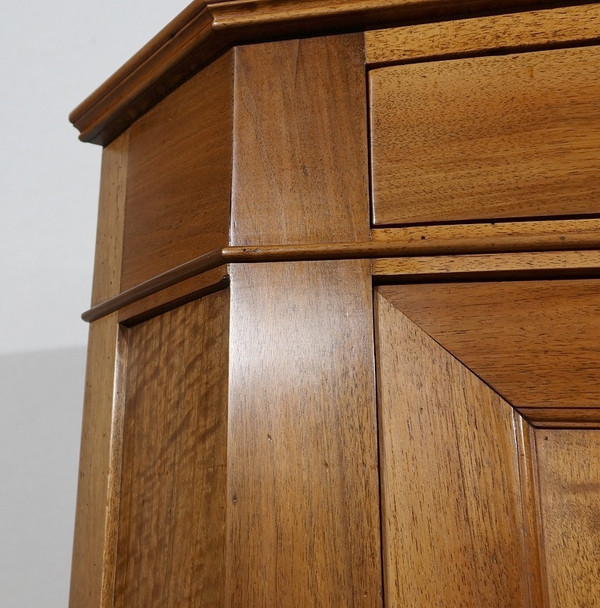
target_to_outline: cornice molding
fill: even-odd
[[[428,20],[437,20],[503,11],[518,11],[547,6],[578,4],[586,2],[551,2],[540,0],[223,0],[203,1],[195,0],[121,68],[71,113],[70,120],[79,131],[81,140],[106,146],[138,118],[202,68],[235,45],[302,36],[359,31],[375,27],[394,26]]]

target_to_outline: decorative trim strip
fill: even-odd
[[[70,114],[70,120],[80,132],[83,141],[106,145],[148,110],[198,71],[234,45],[301,36],[312,36],[402,25],[427,20],[437,20],[506,11],[523,11],[549,5],[547,0],[530,0],[526,2],[515,0],[286,0],[220,0],[204,1],[196,0]],[[574,5],[583,3],[568,0],[550,5]]]
[[[478,280],[492,278],[496,280],[509,279],[514,280],[556,278],[574,278],[600,276],[600,251],[596,250],[589,251],[555,251],[460,255],[456,256],[408,257],[385,259],[377,259],[373,261],[372,274],[382,281],[386,279],[396,282],[413,282]]]
[[[599,220],[578,220],[570,222],[561,222],[563,232],[545,233],[543,229],[552,222],[535,223],[536,230],[542,230],[539,234],[526,234],[527,224],[512,223],[493,225],[481,225],[479,235],[469,237],[469,231],[478,230],[472,226],[445,226],[399,229],[373,230],[373,241],[354,243],[254,246],[239,246],[216,249],[163,273],[93,307],[81,316],[85,321],[91,322],[155,293],[224,264],[385,258],[430,257],[434,263],[439,256],[461,256],[479,254],[498,254],[528,252],[572,252],[590,250],[600,250]],[[586,272],[593,273],[600,267],[600,260],[596,263],[598,252],[593,252],[591,260],[586,261],[580,256],[571,256],[571,261],[579,268],[585,267]],[[562,267],[556,260],[548,272],[563,276],[568,270],[568,255]]]
[[[573,429],[577,428],[581,429],[590,428],[600,429],[600,408],[580,408],[576,407],[568,408],[529,408],[517,408],[520,413],[534,426],[538,428],[556,429],[565,428]]]

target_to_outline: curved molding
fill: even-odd
[[[503,254],[523,252],[558,252],[600,250],[600,241],[597,231],[582,234],[526,235],[499,235],[495,240],[483,237],[439,238],[419,240],[408,240],[372,241],[351,243],[255,246],[231,246],[213,250],[127,290],[93,307],[82,315],[83,320],[91,322],[176,284],[225,264],[279,262],[421,257],[419,273],[427,273],[427,262],[423,268],[423,258],[430,256],[437,275],[446,273],[439,266],[439,256],[467,256],[477,254]],[[561,259],[548,265],[547,260],[543,270],[547,275],[564,276],[567,271],[596,275],[600,267],[596,254],[589,254],[593,257],[589,261],[579,255]],[[496,268],[488,269],[490,276],[496,273],[504,276],[512,270],[495,262]],[[389,259],[376,274],[387,276],[401,273],[384,265],[390,264]],[[467,272],[477,269],[477,265],[467,264]],[[447,272],[450,276],[456,269],[449,265]],[[520,274],[523,269],[520,265],[513,270]],[[525,264],[531,265],[535,261],[531,260]]]
[[[540,0],[256,0],[221,0],[205,1],[195,0],[120,69],[72,112],[69,118],[79,131],[81,140],[106,146],[138,118],[202,68],[235,45],[291,37],[357,31],[375,27],[394,26],[430,19],[443,19],[468,16],[496,11],[525,10],[541,6],[582,4],[577,2],[551,2]]]

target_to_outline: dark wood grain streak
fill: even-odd
[[[223,605],[224,582],[225,512],[227,444],[227,401],[229,292],[221,291],[186,305],[128,330],[128,383],[125,410],[121,503],[114,608],[127,608],[149,606],[214,608]]]
[[[382,607],[379,526],[376,421],[371,286],[368,262],[345,261],[258,265],[238,265],[231,269],[231,332],[228,458],[228,530],[227,607],[260,606],[295,608],[302,606],[373,608]]]

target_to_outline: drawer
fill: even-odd
[[[421,63],[379,68],[370,71],[371,156],[373,217],[375,225],[389,225],[518,218],[582,216],[600,213],[600,54],[597,46]]]

